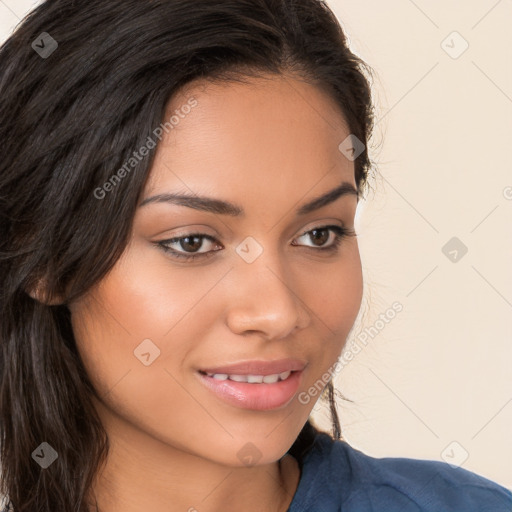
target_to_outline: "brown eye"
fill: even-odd
[[[183,238],[178,242],[182,248],[186,251],[190,251],[194,252],[201,248],[203,244],[203,239],[199,236],[188,236]]]
[[[173,257],[182,258],[186,260],[191,260],[197,258],[211,256],[217,249],[200,252],[197,251],[202,248],[204,244],[204,240],[208,240],[210,242],[216,242],[218,246],[217,240],[209,235],[198,233],[194,233],[179,237],[175,237],[171,239],[158,242],[155,243],[162,249]],[[168,247],[171,245],[177,245],[177,248]]]
[[[310,232],[311,239],[314,240],[314,243],[319,245],[322,246],[329,240],[330,236],[330,231],[327,229],[315,229]]]
[[[299,238],[306,237],[313,242],[313,245],[305,245],[308,247],[316,248],[320,250],[335,250],[341,241],[341,239],[351,234],[348,229],[335,225],[330,225],[328,226],[319,226],[302,234]],[[326,245],[330,238],[332,239],[332,243]],[[331,233],[335,233],[333,237],[331,237]],[[302,245],[293,243],[293,245]]]

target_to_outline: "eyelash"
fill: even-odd
[[[167,244],[176,243],[187,238],[192,238],[197,237],[208,240],[212,242],[218,242],[215,238],[207,234],[195,233],[191,233],[180,237],[176,237],[154,243],[172,257],[175,258],[186,261],[191,261],[199,258],[208,257],[218,250],[214,250],[203,253],[191,254],[185,254],[167,247]],[[324,247],[317,247],[317,248],[308,246],[308,248],[321,251],[325,253],[337,253],[341,242],[345,238],[356,235],[354,231],[337,225],[327,225],[325,226],[319,226],[305,232],[300,235],[299,238],[312,232],[326,230],[334,232],[335,236],[334,240],[331,245]]]

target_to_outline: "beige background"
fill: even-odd
[[[335,378],[336,387],[353,402],[338,402],[345,438],[355,447],[374,456],[399,456],[450,461],[512,488],[512,238],[511,234],[512,206],[512,57],[512,0],[475,0],[460,2],[441,0],[389,0],[385,2],[358,0],[329,0],[330,5],[348,34],[352,49],[372,66],[376,73],[374,88],[377,105],[377,123],[371,150],[376,166],[372,189],[359,211],[358,224],[368,304],[353,330],[351,341],[363,347]],[[38,2],[27,0],[0,0],[0,39],[5,39],[19,20]],[[455,236],[469,249],[466,255],[441,252],[444,245]],[[396,301],[404,307],[383,329],[376,321]],[[326,408],[315,406],[314,417],[325,427]],[[357,339],[372,326],[374,330],[365,348]]]

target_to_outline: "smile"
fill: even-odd
[[[201,383],[217,398],[223,402],[238,408],[264,411],[283,408],[291,402],[299,389],[303,372],[302,370],[294,371],[288,371],[277,374],[260,375],[252,374],[243,375],[235,374],[209,374],[203,371],[195,372]]]

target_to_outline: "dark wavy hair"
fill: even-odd
[[[168,101],[183,85],[197,78],[227,82],[265,74],[291,74],[322,89],[338,104],[351,132],[367,146],[373,124],[370,78],[373,71],[349,50],[347,39],[336,17],[322,0],[46,0],[29,14],[0,48],[0,139],[3,147],[0,162],[0,413],[1,470],[0,493],[7,497],[16,512],[88,512],[88,494],[97,470],[108,454],[109,441],[91,400],[91,395],[98,396],[85,370],[76,347],[67,304],[83,295],[113,267],[127,245],[135,211],[152,165],[152,155],[138,162],[128,178],[115,185],[107,200],[98,201],[93,191],[112,176],[162,123]],[[289,452],[301,462],[319,430],[308,420]],[[41,442],[47,442],[58,452],[58,459],[45,471],[31,457]],[[355,161],[355,180],[361,191],[371,167],[366,147]],[[331,382],[325,390],[332,414],[333,438],[340,439],[341,434]],[[43,289],[45,300],[35,300],[28,292]],[[59,45],[51,54],[52,44],[47,34]]]

